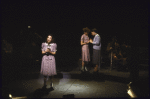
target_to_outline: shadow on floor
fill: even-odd
[[[46,88],[42,87],[42,88],[37,89],[33,92],[27,95],[27,98],[42,98],[44,96],[48,95],[48,94],[55,89],[51,88]]]
[[[63,76],[63,78],[72,79],[78,79],[82,81],[92,81],[93,80],[99,82],[104,82],[105,80],[110,81],[118,82],[127,84],[128,82],[129,84],[129,78],[114,76],[110,75],[106,75],[102,73],[94,73],[86,72],[82,72],[79,74],[70,74],[72,73],[64,74],[62,75],[69,75],[67,76]],[[57,78],[59,78],[58,75]]]
[[[99,82],[105,82],[105,80],[110,81],[118,82],[127,84],[129,82],[129,78],[119,77],[118,76],[106,75],[102,73],[92,73],[94,74],[86,73],[82,73],[84,74],[80,74],[79,77],[80,80],[88,81],[93,80]],[[74,78],[78,75],[71,75],[71,78]]]

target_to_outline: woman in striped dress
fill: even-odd
[[[41,46],[42,48],[42,53],[43,55],[41,65],[41,69],[40,73],[44,76],[44,87],[46,87],[46,81],[47,75],[49,77],[51,81],[50,86],[53,87],[53,82],[52,84],[53,76],[56,75],[57,75],[56,70],[55,56],[53,55],[55,55],[57,50],[56,51],[57,47],[57,44],[52,42],[52,35],[48,35],[47,38],[46,42],[41,44],[43,45]]]
[[[82,53],[82,66],[81,70],[84,71],[84,66],[86,61],[88,63],[90,60],[89,45],[88,47],[89,40],[88,33],[90,32],[90,28],[89,30],[86,26],[86,28],[83,28],[84,33],[81,37]],[[87,68],[85,67],[86,72],[87,70]]]

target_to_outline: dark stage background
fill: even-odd
[[[89,29],[97,28],[101,37],[102,49],[105,51],[108,44],[113,36],[117,36],[118,43],[122,44],[124,40],[125,42],[133,47],[148,47],[148,1],[128,0],[94,0],[86,1],[80,0],[79,2],[70,0],[44,0],[40,1],[36,0],[29,0],[31,1],[22,0],[18,1],[10,0],[7,1],[3,0],[1,2],[1,8],[2,22],[1,26],[2,34],[2,40],[6,40],[8,43],[12,44],[13,50],[10,54],[4,52],[2,58],[3,68],[7,66],[16,72],[17,70],[29,72],[26,70],[33,70],[36,68],[40,70],[40,64],[42,56],[41,53],[41,45],[44,40],[48,34],[52,34],[58,47],[57,48],[56,62],[57,67],[64,68],[68,67],[77,66],[77,62],[81,56],[81,51],[80,38],[83,33],[82,29],[85,27],[91,28]],[[94,38],[90,34],[89,35],[90,38]],[[39,60],[37,64],[35,60]],[[28,28],[29,25],[32,28]],[[92,48],[92,46],[89,47]]]

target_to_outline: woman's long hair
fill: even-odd
[[[52,39],[50,43],[54,43],[54,38],[52,34],[51,34],[47,35],[47,36],[45,40],[46,44],[47,42],[47,40],[48,36],[52,36]]]

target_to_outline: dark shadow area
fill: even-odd
[[[139,66],[140,71],[149,71],[149,65],[142,64],[140,65]]]
[[[92,81],[92,80],[100,82],[104,82],[105,80],[117,82],[124,83],[126,84],[129,83],[130,79],[129,81],[129,78],[120,77],[116,76],[106,75],[102,73],[92,73],[86,72],[82,72],[79,74],[69,74],[68,72],[68,74],[71,80],[72,79],[79,79],[83,81]]]
[[[51,87],[52,88],[43,88],[45,87],[37,89],[34,91],[34,92],[27,95],[27,98],[41,98],[46,95],[48,95],[51,91],[55,90]]]
[[[80,46],[78,47],[79,46],[75,47],[61,46],[63,45],[59,46],[57,53],[56,60],[56,67],[61,71],[67,72],[71,71],[78,66],[78,61],[80,57],[80,48],[81,50]]]
[[[93,80],[93,75],[88,72],[81,72],[81,74],[80,74],[78,79],[82,80],[83,81],[89,81]],[[75,75],[71,75],[71,77],[75,77]]]
[[[73,94],[66,94],[68,95],[63,95],[62,99],[63,98],[74,98],[75,95]]]
[[[102,73],[94,73],[90,75],[83,75],[83,79],[81,75],[80,80],[94,80],[100,82],[104,82],[105,80],[117,82],[123,83],[127,84],[129,81],[129,79],[121,77],[114,76],[108,75],[106,75]],[[71,75],[71,77],[72,77],[72,76]]]
[[[16,79],[21,80],[25,80],[38,79],[40,74],[41,73],[36,73],[30,74],[31,73],[27,74],[21,74],[17,76],[16,75]]]
[[[15,80],[19,80],[24,78],[26,78],[22,76],[24,76],[23,73],[28,73],[33,72],[38,70],[39,72],[40,64],[39,66],[40,62],[35,60],[36,59],[31,59],[23,57],[20,55],[18,55],[20,54],[15,52],[11,54],[7,54],[3,53],[2,60],[2,82],[3,84],[7,84],[7,82],[10,82]]]
[[[63,74],[61,73],[57,73],[57,75],[54,75],[54,78],[61,78],[59,79],[63,78]]]
[[[21,80],[27,80],[38,79],[41,74],[40,75],[40,71],[39,73],[31,73],[25,74],[21,74],[14,76],[15,80],[18,80],[16,81]],[[57,73],[57,75],[54,75],[54,78],[63,78],[63,74],[61,73]],[[43,75],[42,74],[42,76],[43,76]]]
[[[129,81],[129,78],[117,77],[118,76],[105,75],[105,80],[117,82],[121,83],[125,83],[125,84],[129,83],[130,79]]]
[[[10,92],[11,94],[11,90],[6,87],[1,86],[3,87],[1,89],[0,87],[2,97],[6,99],[10,98],[9,97]]]
[[[21,88],[21,89],[17,87],[19,86],[13,86],[10,88],[6,86],[4,87],[3,85],[1,89],[2,95],[2,97],[6,99],[10,98],[9,97],[9,93],[10,94],[13,96],[17,97],[21,97],[26,96],[26,91]]]
[[[145,98],[149,97],[149,77],[143,77],[141,78],[135,82],[130,83],[132,84],[127,84],[129,85],[128,88],[128,89],[132,89],[132,90],[137,97],[141,98]]]

